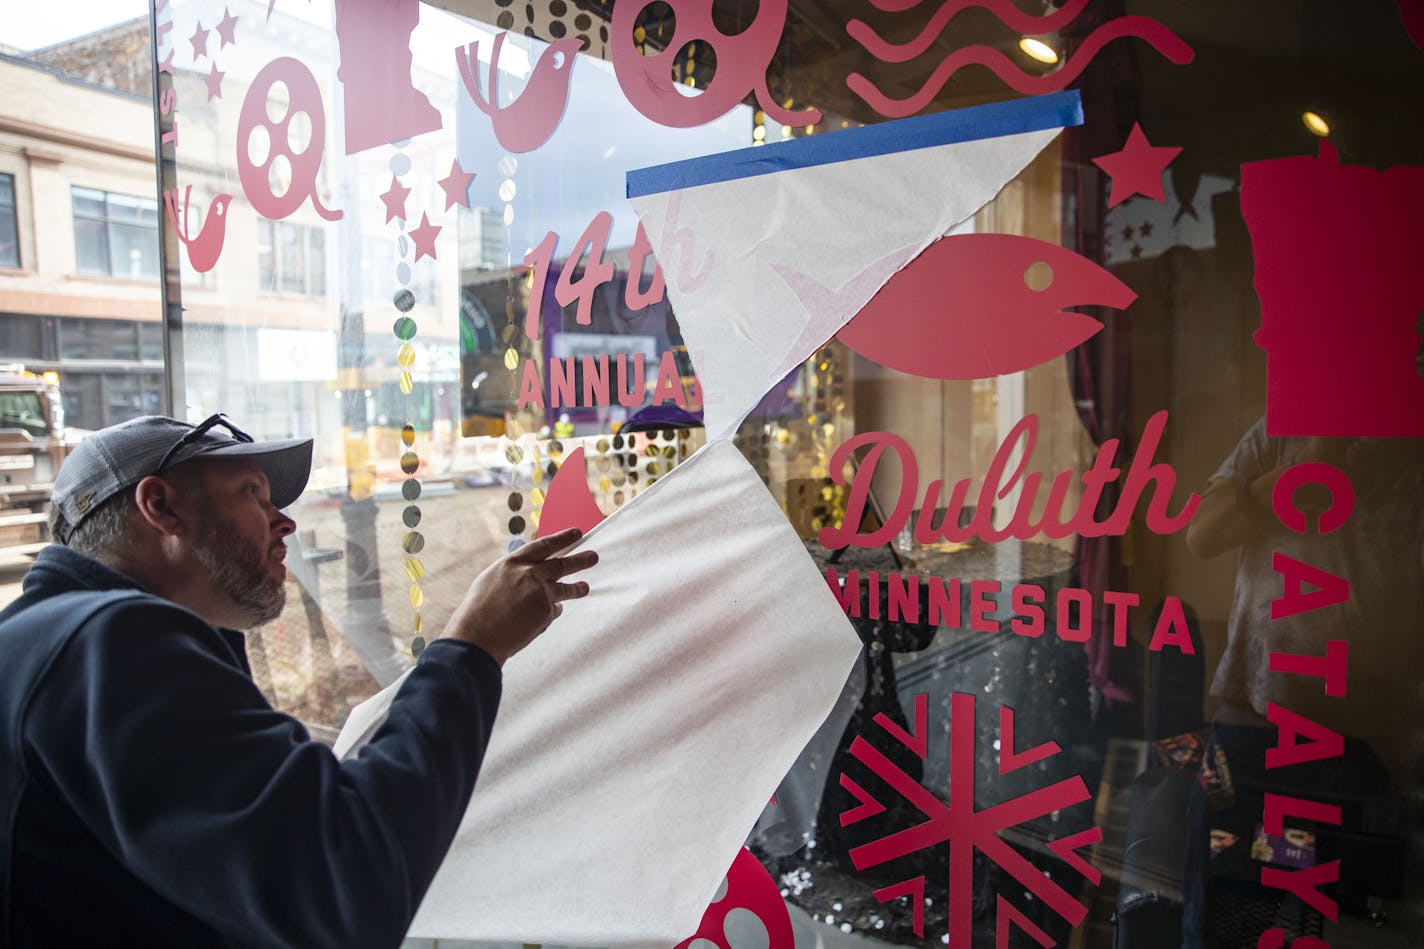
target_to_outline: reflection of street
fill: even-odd
[[[248,650],[256,682],[277,708],[291,713],[308,724],[333,728],[328,736],[319,727],[317,737],[334,737],[347,708],[377,692],[377,685],[342,636],[352,612],[347,599],[347,557],[317,566],[318,587],[316,599],[326,641],[309,621],[297,582],[289,578],[287,605],[279,619],[248,634]],[[437,637],[476,574],[505,551],[508,540],[505,525],[507,486],[454,489],[448,482],[428,483],[419,501],[422,517],[417,529],[426,542],[418,557],[424,569],[422,614],[426,639]],[[382,599],[397,646],[408,651],[414,613],[401,543],[408,530],[401,521],[406,502],[398,491],[381,487],[376,525],[377,548],[371,556],[379,565]],[[342,550],[345,545],[339,500],[309,493],[288,511],[297,520],[299,532],[314,531],[315,547]],[[18,597],[30,557],[0,559],[0,609]]]
[[[289,511],[298,523],[298,534],[311,537],[313,548],[343,550],[343,556],[316,567],[315,599],[329,644],[331,662],[328,670],[319,629],[316,636],[302,603],[298,585],[290,580],[288,605],[280,618],[248,637],[255,679],[279,709],[289,711],[308,722],[339,727],[347,707],[370,696],[379,688],[343,635],[360,635],[359,618],[378,610],[375,604],[351,604],[347,578],[358,558],[346,555],[340,497],[310,493]],[[422,629],[427,641],[438,636],[475,575],[506,550],[507,486],[456,488],[449,482],[425,482],[418,501],[420,521],[413,529],[423,537],[423,546],[415,556],[424,572],[420,581]],[[410,504],[401,496],[398,485],[382,485],[377,491],[376,549],[366,552],[369,562],[379,569],[381,600],[396,647],[407,654],[415,631],[406,553],[401,544],[410,531],[401,516]]]

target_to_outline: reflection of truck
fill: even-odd
[[[36,552],[48,540],[47,515],[56,471],[71,446],[67,441],[56,373],[39,376],[18,366],[0,366],[0,551],[24,553]]]

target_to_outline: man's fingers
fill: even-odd
[[[558,583],[554,585],[554,599],[558,601],[586,597],[589,592],[589,585],[584,581],[572,583]],[[562,612],[562,604],[555,603],[556,614]]]
[[[581,551],[566,557],[551,558],[543,562],[540,567],[550,579],[557,579],[590,568],[596,564],[599,559],[597,553],[593,551]]]
[[[509,559],[524,562],[535,562],[542,561],[576,543],[583,537],[583,531],[575,527],[566,529],[528,543],[509,555]]]

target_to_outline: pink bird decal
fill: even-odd
[[[1110,273],[1083,257],[1054,244],[1022,236],[998,234],[971,234],[942,237],[894,275],[836,335],[850,348],[887,367],[922,377],[949,379],[985,378],[1027,369],[1068,351],[1101,331],[1101,322],[1066,308],[1093,305],[1124,309],[1136,299],[1135,293]],[[807,308],[829,305],[820,295],[833,296],[832,292],[803,278],[791,284]]]
[[[566,107],[575,55],[582,47],[582,40],[567,37],[550,44],[541,54],[525,87],[514,102],[504,107],[498,107],[498,59],[506,33],[502,32],[495,37],[489,66],[488,97],[482,95],[478,74],[477,42],[469,44],[468,49],[454,48],[456,63],[463,82],[475,106],[490,116],[496,138],[502,147],[514,153],[529,152],[544,144],[552,135],[561,120]]]
[[[189,235],[188,215],[192,186],[188,185],[184,192],[181,214],[178,209],[178,189],[164,192],[165,205],[169,219],[180,241],[186,246],[190,263],[196,272],[208,272],[214,267],[221,253],[225,238],[226,212],[232,197],[228,194],[218,194],[211,201],[198,235]]]

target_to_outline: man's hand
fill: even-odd
[[[565,557],[554,556],[576,543],[582,536],[582,530],[571,528],[529,543],[492,564],[475,579],[441,636],[460,639],[482,648],[501,666],[547,628],[562,612],[562,600],[585,597],[589,591],[587,582],[561,583],[565,576],[592,567],[598,560],[596,552],[584,551]]]

